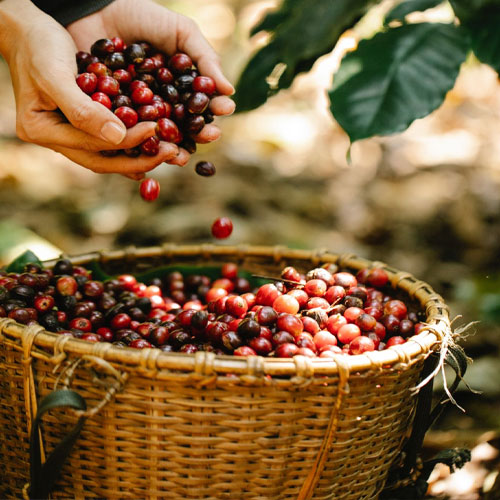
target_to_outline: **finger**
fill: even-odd
[[[126,177],[135,181],[139,181],[145,178],[145,174],[144,173],[141,173],[137,174],[120,174],[122,175],[125,177]]]
[[[212,77],[215,81],[218,93],[225,95],[230,95],[234,93],[234,88],[225,76],[222,71],[218,56],[193,20],[183,15],[174,13],[158,5],[148,3],[150,9],[144,9],[148,14],[148,19],[141,23],[135,13],[134,26],[136,31],[138,26],[149,26],[145,38],[153,44],[171,54],[175,51],[181,51],[189,54],[198,67],[201,74]],[[144,15],[139,12],[139,16]]]
[[[184,16],[179,15],[178,24],[178,48],[190,55],[190,56],[196,64],[201,74],[212,77],[215,81],[218,92],[224,95],[234,95],[235,89],[223,73],[218,55],[203,35],[196,24],[190,19]]]
[[[182,166],[186,165],[189,160],[191,155],[188,152],[188,151],[182,148],[179,148],[179,152],[177,156],[168,162],[170,164],[177,165],[182,167]]]
[[[231,99],[225,96],[218,96],[211,99],[210,104],[210,110],[216,115],[231,115],[235,110],[235,102]]]
[[[101,104],[94,101],[78,87],[73,77],[71,78],[65,78],[56,85],[53,85],[50,94],[65,116],[74,127],[113,146],[117,146],[125,139],[127,130],[125,126],[118,117],[107,108]]]
[[[204,126],[204,127],[199,134],[193,137],[194,141],[198,143],[203,144],[215,141],[221,136],[221,132],[219,128],[213,124],[209,124]]]
[[[179,148],[176,145],[162,141],[158,155],[150,156],[142,155],[136,158],[130,158],[124,155],[120,155],[112,157],[105,157],[98,153],[84,151],[61,147],[54,148],[54,149],[73,161],[96,173],[142,174],[151,170],[163,162],[168,162],[177,156],[179,152]]]
[[[70,124],[61,120],[61,118],[57,113],[49,112],[37,113],[36,122],[31,120],[30,125],[31,133],[29,133],[31,141],[41,145],[45,145],[49,144],[52,149],[56,146],[78,149],[94,152],[117,149],[116,145],[111,144],[88,134],[80,130],[76,129]],[[120,144],[120,149],[125,149],[135,147],[145,140],[155,134],[155,122],[142,122],[127,130],[125,138]]]

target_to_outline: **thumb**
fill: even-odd
[[[125,138],[127,131],[125,126],[118,117],[103,105],[94,101],[86,94],[81,90],[74,80],[64,82],[60,82],[53,90],[52,97],[66,117],[74,127],[102,140],[114,145],[120,144]]]

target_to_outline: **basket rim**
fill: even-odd
[[[380,261],[372,261],[353,254],[336,254],[327,249],[306,250],[289,248],[281,246],[252,246],[248,245],[232,246],[208,244],[198,245],[180,245],[168,243],[160,246],[146,247],[128,247],[122,250],[100,251],[62,257],[67,258],[75,265],[83,265],[93,261],[104,264],[108,262],[123,260],[133,261],[141,258],[160,257],[169,262],[177,257],[202,257],[208,259],[212,256],[242,260],[248,257],[259,258],[272,258],[275,263],[289,259],[302,260],[316,266],[328,262],[357,271],[364,268],[382,267],[388,274],[393,288],[402,290],[419,302],[426,312],[426,324],[421,333],[409,338],[406,343],[378,351],[357,355],[336,355],[332,358],[309,358],[301,355],[290,358],[276,358],[257,356],[242,357],[227,355],[216,355],[210,352],[199,351],[193,354],[172,352],[164,352],[157,348],[134,349],[127,347],[117,347],[105,342],[93,343],[47,331],[40,325],[22,325],[9,318],[0,318],[0,341],[6,337],[18,343],[28,344],[59,354],[97,356],[111,363],[118,363],[125,369],[139,368],[146,371],[159,372],[166,371],[195,372],[200,375],[226,375],[230,373],[237,375],[269,376],[294,376],[335,375],[346,368],[350,373],[394,368],[403,364],[412,364],[425,357],[438,346],[443,338],[451,333],[451,325],[447,306],[442,298],[426,282],[416,279],[412,274],[398,270]],[[43,266],[52,267],[58,259],[43,261]]]

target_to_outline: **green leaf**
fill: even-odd
[[[446,94],[453,86],[462,63],[465,59],[467,51],[466,37],[461,29],[451,24],[431,23],[423,23],[401,26],[376,35],[371,39],[361,41],[356,51],[347,54],[334,78],[333,86],[329,93],[332,112],[335,118],[348,134],[352,142],[376,135],[385,135],[405,130],[416,119],[424,117],[440,106]]]
[[[23,272],[26,265],[33,263],[41,266],[43,264],[38,257],[30,250],[26,250],[26,251],[16,258],[6,267],[6,271],[10,272],[17,273]]]
[[[272,30],[272,37],[269,43],[254,54],[243,70],[238,81],[234,98],[238,112],[254,109],[264,103],[269,97],[278,91],[289,87],[298,73],[308,71],[319,57],[331,51],[344,31],[353,26],[366,11],[373,0],[289,0],[284,2],[280,10],[273,13],[274,17],[267,21],[266,27]],[[263,22],[255,28],[262,29]]]
[[[391,21],[399,21],[404,22],[406,16],[413,12],[422,12],[428,9],[433,8],[443,3],[443,0],[404,0],[399,4],[392,9],[386,16],[384,20],[384,25],[388,25]]]
[[[257,107],[266,102],[267,98],[275,92],[266,81],[268,77],[280,61],[281,57],[281,52],[276,43],[271,42],[270,44],[264,47],[254,55],[242,72],[236,87],[236,92],[233,98],[236,104],[236,108],[237,112],[249,111]],[[284,88],[283,83],[280,78],[280,88]]]
[[[460,20],[464,23],[475,17],[479,11],[489,6],[496,6],[500,5],[500,0],[449,0],[452,7],[455,13]]]
[[[476,57],[482,62],[489,65],[500,74],[500,31],[498,28],[500,21],[500,6],[492,6],[481,10],[468,22],[465,25],[468,31],[471,42],[471,47]]]
[[[301,5],[300,4],[302,0],[284,0],[281,6],[278,10],[273,10],[267,13],[262,19],[262,20],[253,27],[250,32],[250,35],[254,35],[262,31],[272,31],[276,29],[279,25],[285,21],[291,16],[293,8],[297,5]]]

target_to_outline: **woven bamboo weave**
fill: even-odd
[[[424,359],[451,330],[446,304],[429,285],[382,263],[326,251],[293,250],[279,247],[180,246],[169,244],[163,246],[94,253],[70,258],[74,264],[83,265],[96,259],[108,274],[137,272],[172,264],[213,265],[235,261],[241,268],[254,273],[275,276],[288,264],[304,272],[327,261],[351,271],[374,266],[386,268],[395,291],[420,304],[427,314],[426,329],[403,345],[363,355],[312,359],[300,356],[290,359],[254,357],[216,356],[211,353],[166,353],[156,349],[133,350],[104,343],[92,343],[48,332],[39,326],[24,326],[5,318],[0,319],[0,462],[3,468],[0,498],[20,498],[29,478],[29,434],[38,401],[57,387],[76,389],[88,402],[90,415],[53,492],[53,498],[170,499],[368,500],[377,498],[411,428],[417,397],[412,389],[418,384]],[[55,410],[44,416],[41,431],[44,450],[48,454],[80,416],[73,410]]]

